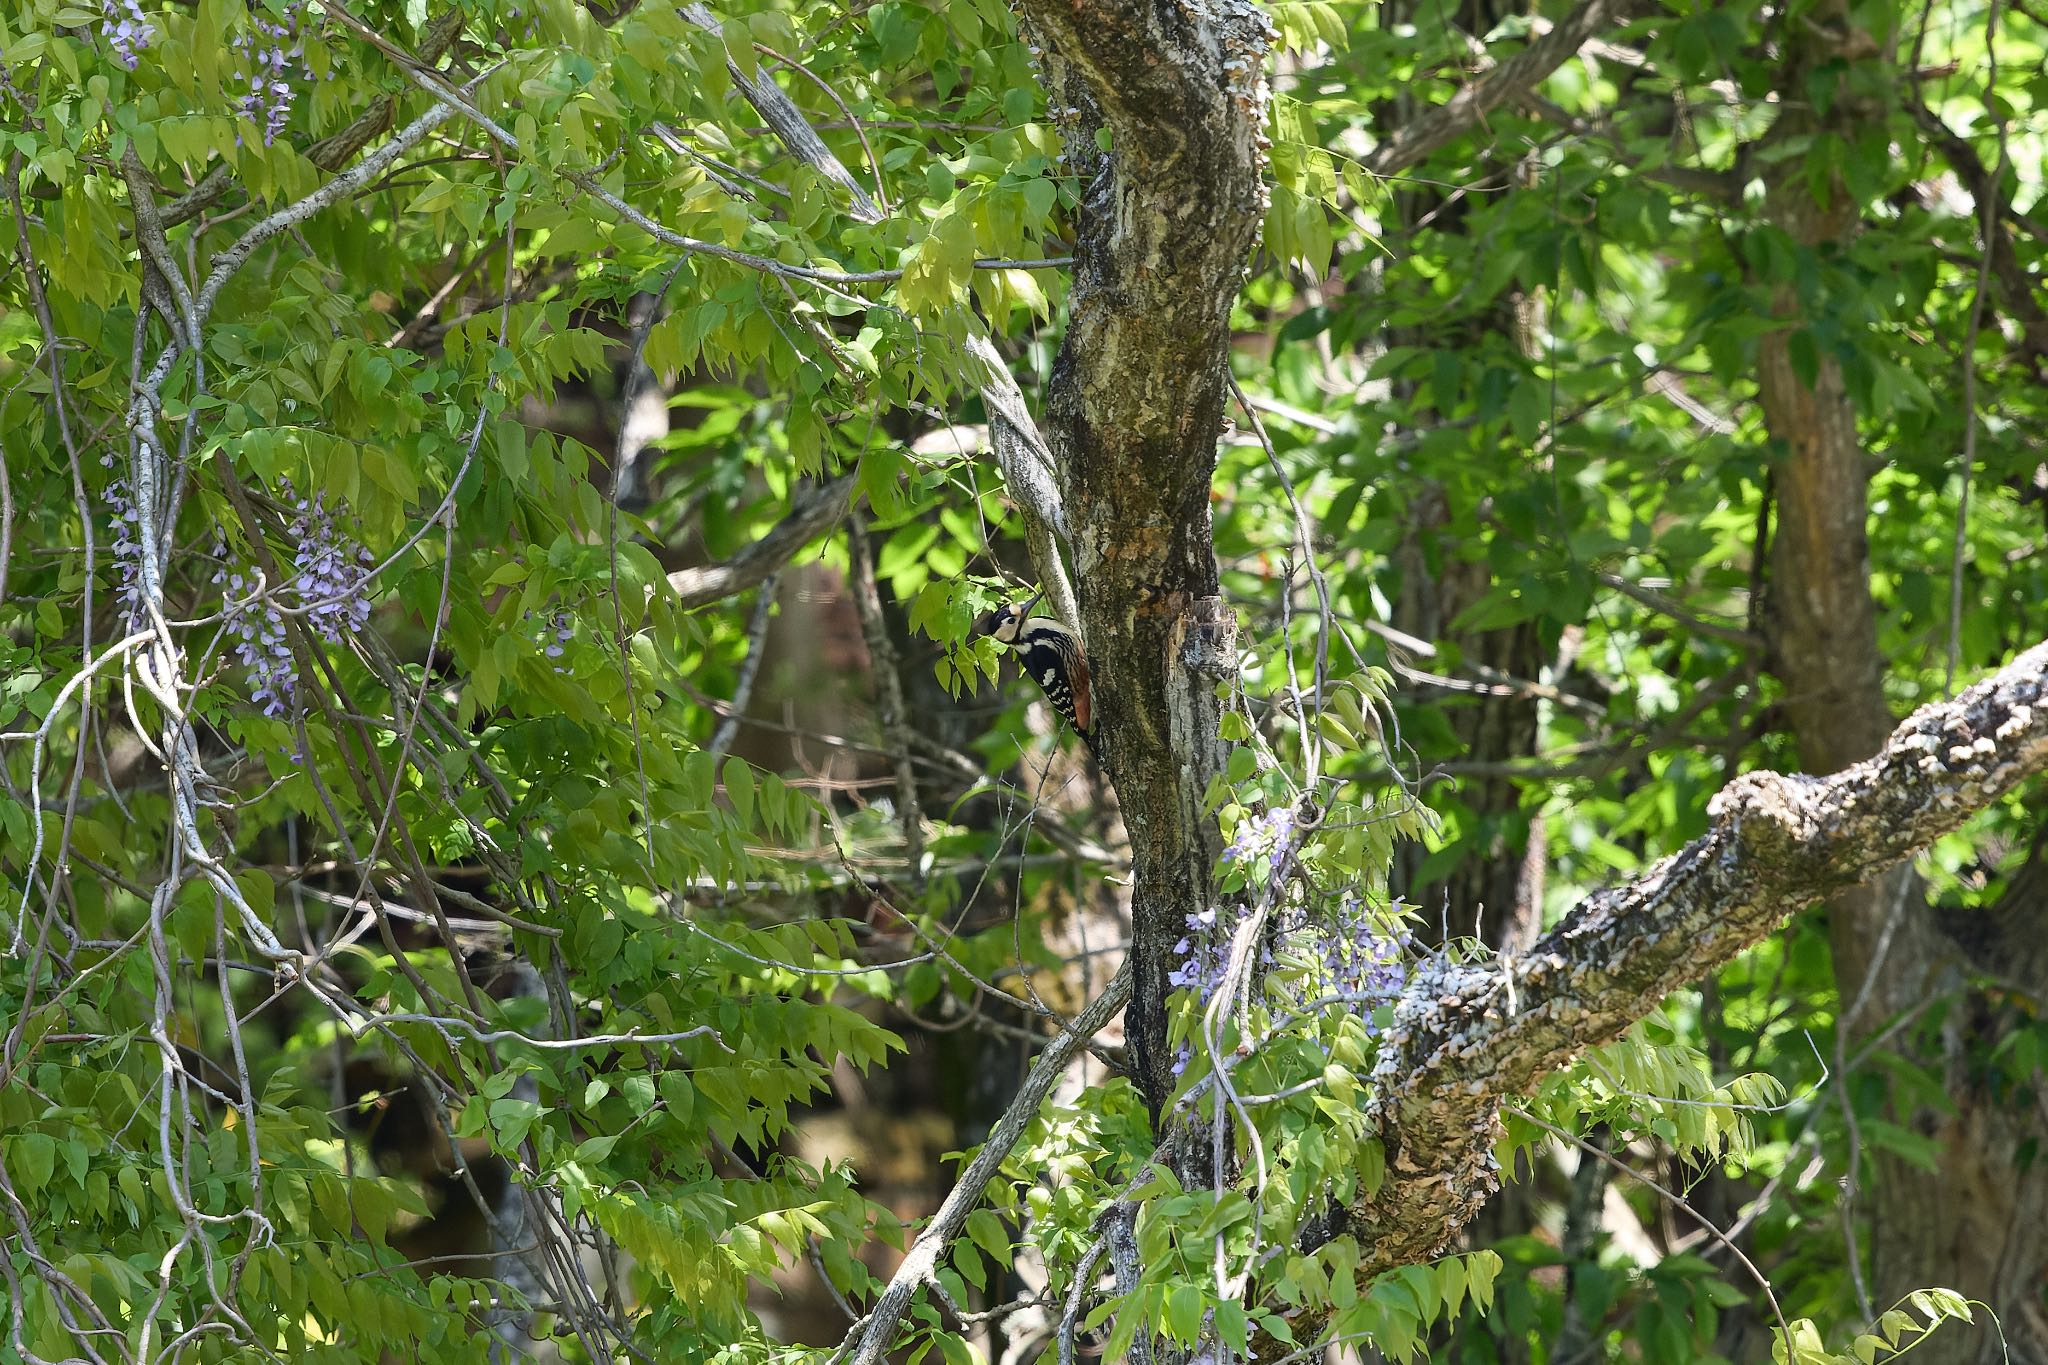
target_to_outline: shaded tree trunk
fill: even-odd
[[[1828,902],[1830,940],[1841,1004],[1839,1027],[1852,1042],[1940,996],[1927,1018],[1940,1022],[1921,1061],[1940,1081],[1949,1110],[1895,1093],[1889,1118],[1932,1141],[1933,1169],[1865,1142],[1853,1194],[1868,1231],[1868,1298],[1878,1313],[1914,1289],[1942,1285],[1994,1306],[2016,1361],[2048,1360],[2040,1301],[2048,1254],[2048,1163],[2024,1159],[2043,1135],[2037,1095],[1987,1066],[1988,1051],[2015,1024],[2004,994],[1981,988],[1971,958],[2033,998],[2048,990],[2048,973],[2031,945],[2039,936],[2038,902],[1996,915],[1942,913],[1908,865],[1838,894]],[[1774,301],[1784,325],[1760,339],[1760,400],[1773,440],[1782,450],[1771,594],[1774,668],[1788,690],[1783,706],[1808,771],[1833,772],[1876,753],[1893,722],[1884,693],[1866,534],[1869,469],[1840,363],[1803,328],[1798,300],[1788,284]],[[1886,110],[1867,93],[1891,35],[1864,31],[1846,3],[1833,0],[1810,9],[1790,40],[1785,90],[1811,92],[1817,103],[1789,102],[1768,141],[1786,148],[1823,131],[1852,140],[1884,127]],[[1766,209],[1802,251],[1825,257],[1857,231],[1855,204],[1834,174],[1809,178],[1804,155],[1773,161]],[[1948,1327],[1919,1349],[1935,1365],[2003,1359],[1998,1334],[1985,1323],[1974,1329]]]

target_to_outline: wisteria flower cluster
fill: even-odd
[[[290,588],[315,635],[335,645],[367,624],[371,610],[368,589],[372,557],[366,548],[339,530],[323,496],[295,499],[296,513],[289,529],[295,572]],[[268,716],[282,716],[294,702],[299,678],[275,592],[264,592],[260,574],[231,560],[224,539],[216,542],[222,565],[212,581],[223,587],[227,625],[237,640],[233,650],[248,679],[251,699]],[[293,493],[288,482],[283,490],[289,499]]]
[[[1269,876],[1278,876],[1295,849],[1298,839],[1295,812],[1291,806],[1280,805],[1269,809],[1260,819],[1243,821],[1239,826],[1232,842],[1221,855],[1224,863],[1254,863],[1262,854],[1266,857]]]
[[[103,16],[102,31],[116,60],[127,69],[134,70],[139,66],[141,52],[150,47],[156,36],[156,29],[141,7],[140,0],[103,0]]]
[[[1173,988],[1194,991],[1198,1004],[1206,1005],[1220,987],[1226,963],[1227,947],[1236,926],[1249,912],[1249,907],[1241,904],[1234,907],[1233,917],[1219,930],[1219,911],[1214,906],[1188,915],[1185,922],[1186,932],[1172,950],[1180,964],[1168,973],[1168,982]]]
[[[1188,915],[1185,921],[1186,932],[1172,950],[1178,964],[1167,975],[1168,984],[1175,989],[1194,992],[1197,1009],[1206,1007],[1221,987],[1228,956],[1228,948],[1237,927],[1250,912],[1249,905],[1237,904],[1227,920],[1213,906]],[[1171,1066],[1171,1074],[1178,1078],[1184,1073],[1192,1057],[1191,1045],[1183,1042]]]
[[[281,716],[290,706],[296,694],[297,670],[286,636],[284,620],[267,594],[251,602],[264,585],[259,574],[231,560],[224,538],[215,544],[222,565],[212,580],[223,588],[226,621],[236,640],[234,652],[247,677],[251,699],[269,717]]]
[[[551,612],[546,623],[543,652],[549,659],[560,659],[565,654],[567,645],[574,637],[574,621],[566,608],[558,608]],[[555,667],[559,673],[567,670],[560,664]]]
[[[1339,1004],[1364,1016],[1371,1033],[1371,1010],[1396,998],[1405,981],[1404,940],[1387,932],[1359,897],[1348,892],[1332,904],[1326,899],[1313,909],[1295,903],[1276,915],[1277,928],[1259,947],[1261,969],[1274,968],[1273,938],[1277,937],[1309,952],[1306,968],[1288,984],[1287,995],[1301,1005],[1311,1001]],[[1232,942],[1254,908],[1241,900],[1227,908],[1211,906],[1186,917],[1184,934],[1172,950],[1175,964],[1167,975],[1170,987],[1192,993],[1197,1008],[1206,1007],[1222,987]],[[1222,857],[1225,865],[1265,866],[1269,896],[1299,850],[1302,832],[1294,809],[1278,805],[1257,818],[1242,821]],[[1183,1044],[1171,1069],[1176,1077],[1184,1073],[1192,1050]]]
[[[1318,951],[1318,979],[1311,984],[1317,994],[1337,996],[1346,1002],[1364,1006],[1368,1032],[1376,1031],[1370,1020],[1370,1008],[1393,1001],[1406,983],[1402,940],[1384,932],[1359,898],[1348,893],[1315,924],[1313,937]]]
[[[119,623],[124,633],[136,631],[142,623],[142,545],[139,536],[139,514],[124,478],[117,477],[108,484],[104,495],[110,509],[111,540],[109,548],[115,567],[117,600],[120,604]],[[102,466],[112,467],[115,461],[111,453],[101,459]]]
[[[522,616],[522,627],[547,659],[554,661],[553,668],[557,674],[567,674],[570,670],[560,661],[565,657],[568,645],[575,637],[575,622],[571,610],[565,606],[556,606],[541,616],[529,611]]]
[[[1171,987],[1194,992],[1198,1007],[1206,1007],[1221,986],[1232,941],[1240,924],[1253,912],[1249,903],[1234,904],[1227,917],[1214,906],[1186,916],[1186,932],[1172,950],[1178,964],[1167,975]],[[1275,806],[1260,817],[1242,821],[1221,857],[1224,864],[1251,865],[1264,858],[1270,878],[1277,878],[1294,852],[1298,838],[1295,814],[1290,806]],[[1171,1069],[1176,1077],[1183,1073],[1190,1058],[1190,1049],[1183,1044]],[[1262,967],[1272,966],[1270,943],[1260,945]]]
[[[289,76],[295,63],[302,78],[310,79],[311,72],[305,61],[301,0],[286,5],[281,22],[251,3],[250,30],[237,36],[233,45],[247,65],[246,78],[248,87],[238,100],[239,112],[264,126],[264,145],[269,146],[286,127],[295,97],[295,88]]]
[[[371,608],[367,592],[368,570],[374,561],[367,548],[338,532],[322,496],[298,500],[290,534],[295,547],[296,590],[305,606],[309,626],[329,643],[340,643],[346,634],[360,629],[368,623]]]

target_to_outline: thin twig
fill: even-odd
[[[1516,1106],[1503,1104],[1502,1111],[1541,1129],[1608,1165],[1618,1172],[1640,1183],[1686,1214],[1716,1242],[1730,1252],[1753,1277],[1777,1321],[1782,1340],[1789,1346],[1792,1339],[1788,1323],[1768,1279],[1752,1260],[1708,1219],[1683,1198],[1600,1147],[1565,1129]]]
[[[733,743],[744,720],[762,662],[766,654],[765,641],[778,593],[780,572],[770,574],[760,585],[744,638],[746,651],[736,679],[732,699],[719,723],[707,748],[715,767]]]
[[[909,743],[909,727],[895,650],[890,638],[877,584],[874,554],[862,513],[850,510],[847,525],[850,590],[868,648],[881,731],[892,754],[896,780],[897,815],[903,832],[906,874],[913,888],[922,888],[925,879],[923,818]]]

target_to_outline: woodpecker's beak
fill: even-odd
[[[1021,614],[1027,618],[1038,603],[1046,594],[1042,587],[1041,590],[1025,601],[1021,609]]]

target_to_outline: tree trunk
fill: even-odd
[[[1248,0],[1203,8],[1072,6],[1029,0],[1024,16],[1044,50],[1051,104],[1060,115],[1069,165],[1083,187],[1067,335],[1053,369],[1046,406],[1048,440],[1062,475],[1102,754],[1129,834],[1133,863],[1133,994],[1125,1024],[1137,1081],[1155,1115],[1173,1087],[1164,1008],[1170,952],[1189,915],[1207,907],[1222,840],[1202,801],[1210,780],[1224,770],[1217,683],[1236,673],[1235,627],[1220,599],[1209,494],[1224,417],[1230,314],[1265,208],[1260,148],[1269,24]],[[1102,151],[1096,135],[1105,130],[1115,150]]]
[[[1851,1045],[1935,995],[1949,998],[1928,1016],[1941,1021],[1935,1054],[1918,1058],[1938,1076],[1952,1113],[1902,1095],[1893,1097],[1889,1119],[1933,1140],[1933,1169],[1864,1142],[1861,1168],[1851,1172],[1855,1208],[1868,1232],[1869,1304],[1880,1313],[1912,1290],[1939,1284],[1994,1307],[2015,1360],[2048,1360],[2040,1303],[2041,1278],[2048,1265],[2048,1163],[2024,1160],[2043,1132],[2032,1096],[1986,1064],[1988,1048],[2015,1023],[2002,999],[1971,981],[1967,933],[1981,960],[2030,997],[2048,989],[2039,954],[2018,951],[2039,929],[2039,913],[1943,915],[1908,865],[1877,880],[1840,893],[1828,902],[1830,938],[1840,1000],[1839,1027]],[[1783,326],[1760,340],[1760,400],[1772,438],[1782,449],[1771,596],[1774,669],[1787,687],[1784,708],[1808,771],[1831,773],[1876,753],[1893,723],[1885,696],[1866,538],[1868,461],[1839,362],[1803,329],[1798,299],[1788,284],[1775,300]],[[1802,101],[1788,104],[1768,141],[1784,146],[1826,131],[1851,140],[1883,125],[1885,112],[1850,77],[1881,62],[1889,35],[1864,32],[1842,0],[1809,9],[1789,45],[1786,90],[1813,92],[1826,113]],[[1766,208],[1801,251],[1826,257],[1857,230],[1854,202],[1834,176],[1810,178],[1803,155],[1774,161]],[[1998,1333],[1984,1323],[1975,1328],[1946,1327],[1917,1351],[1935,1365],[2002,1360]]]

